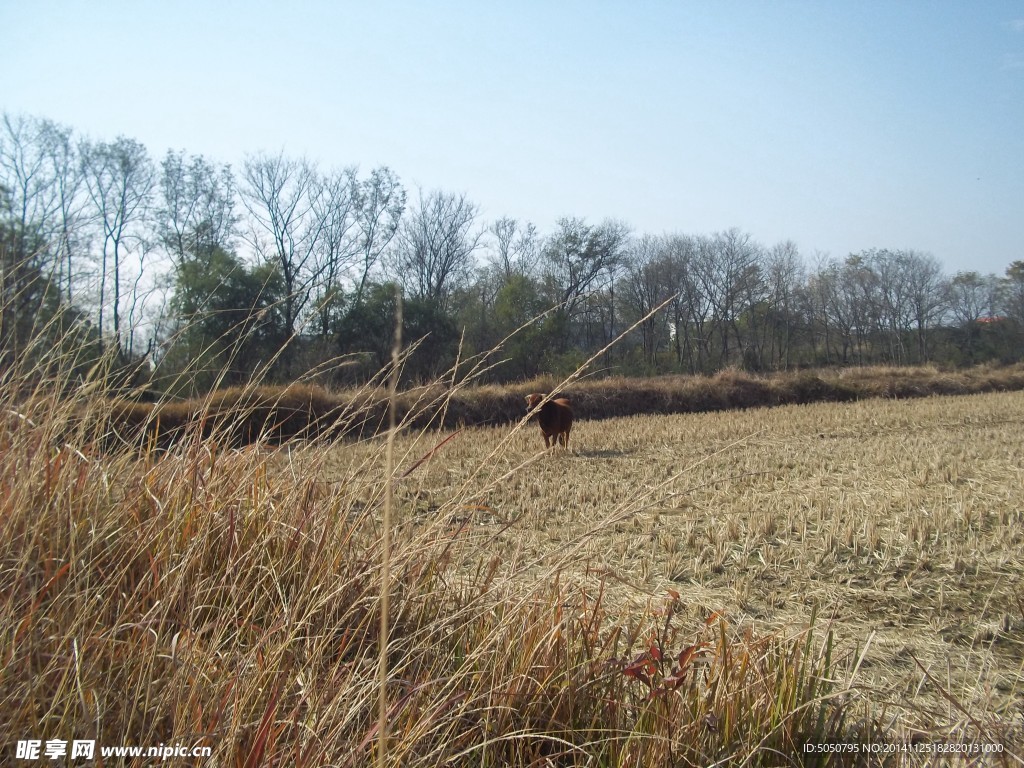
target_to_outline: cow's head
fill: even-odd
[[[533,393],[526,396],[525,399],[527,406],[527,410],[531,411],[539,405],[546,395],[543,394]]]

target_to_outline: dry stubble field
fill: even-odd
[[[535,423],[521,428],[471,428],[459,433],[398,482],[397,531],[412,530],[449,514],[452,534],[466,554],[491,556],[494,567],[517,579],[574,578],[593,591],[602,587],[622,611],[643,610],[674,590],[698,624],[714,610],[735,626],[782,633],[806,627],[816,609],[819,628],[831,627],[859,691],[880,722],[897,733],[956,731],[974,719],[1020,732],[1024,714],[1024,392],[901,401],[879,400],[690,415],[637,417],[598,421],[578,412],[570,453],[540,454],[542,440]],[[347,483],[380,455],[380,440],[334,448],[321,467],[331,483]],[[399,437],[395,449],[401,475],[448,434]]]

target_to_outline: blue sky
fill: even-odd
[[[246,151],[282,151],[333,166],[389,164],[407,184],[467,193],[488,220],[507,215],[533,221],[546,233],[561,215],[622,219],[639,232],[708,233],[736,226],[766,245],[791,238],[810,261],[819,252],[841,257],[868,248],[911,248],[934,253],[950,272],[973,269],[1001,273],[1011,261],[1024,258],[1024,0],[841,2],[380,2],[29,2],[0,0],[0,110],[52,118],[96,139],[125,134],[145,143],[155,159],[179,147],[238,167]]]

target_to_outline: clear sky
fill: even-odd
[[[93,138],[133,137],[145,143],[156,160],[172,147],[238,166],[245,153],[261,150],[311,158],[325,167],[391,165],[406,185],[468,193],[488,220],[507,215],[533,221],[546,233],[560,216],[622,219],[637,232],[709,233],[736,226],[767,246],[791,238],[809,260],[818,252],[840,257],[869,248],[911,248],[934,253],[949,273],[971,269],[1001,273],[1011,261],[1024,258],[1024,0],[848,0],[728,2],[296,2],[0,0],[0,109],[58,120]]]

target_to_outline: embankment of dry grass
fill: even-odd
[[[644,379],[608,378],[576,381],[562,393],[570,397],[579,417],[591,420],[638,415],[691,413],[819,402],[845,402],[870,398],[910,398],[934,395],[959,395],[1024,389],[1024,365],[1001,367],[986,366],[949,372],[932,367],[875,367],[795,372],[758,376],[731,369],[709,376],[668,376]],[[201,400],[151,404],[121,401],[110,404],[106,419],[92,427],[108,437],[116,434],[123,443],[165,446],[190,434],[201,439],[215,435],[235,445],[262,441],[277,444],[289,440],[376,434],[385,426],[386,392],[374,383],[359,390],[333,393],[312,385],[296,384],[286,387],[251,387],[220,390]],[[549,392],[560,384],[555,379],[539,379],[511,386],[450,386],[439,384],[407,390],[399,397],[398,414],[407,429],[513,424],[524,415],[524,396],[533,391]]]

